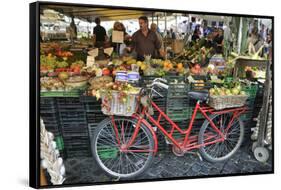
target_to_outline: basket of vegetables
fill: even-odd
[[[241,88],[240,84],[236,83],[231,83],[233,84],[224,85],[223,87],[219,88],[215,86],[215,87],[210,89],[209,92],[209,100],[208,102],[209,106],[213,107],[214,109],[219,110],[227,108],[231,108],[244,106],[248,97],[248,96],[245,92],[241,90]]]
[[[97,98],[101,97],[102,103],[102,112],[106,115],[130,116],[131,116],[137,111],[138,100],[140,89],[132,86],[130,84],[118,82],[111,82],[106,85],[106,88],[101,89],[97,90],[95,95]]]

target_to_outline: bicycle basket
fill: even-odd
[[[209,106],[215,108],[213,109],[219,110],[227,108],[241,107],[241,106],[245,105],[245,103],[248,97],[247,95],[230,95],[228,96],[210,96],[209,99],[208,104]]]
[[[103,114],[108,115],[128,116],[130,116],[134,114],[135,113],[137,109],[139,93],[135,93],[127,92],[126,93],[118,91],[111,91],[111,93],[110,94],[106,93],[101,93],[102,103],[102,110]]]

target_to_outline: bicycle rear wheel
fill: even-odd
[[[115,123],[117,127],[119,139],[120,139],[121,145],[118,145],[118,143],[116,135],[111,118],[107,118],[100,123],[97,128],[94,134],[92,142],[92,149],[94,157],[101,169],[111,176],[126,179],[132,178],[137,176],[144,172],[148,168],[152,161],[153,157],[154,140],[152,135],[148,128],[145,125],[141,124],[140,128],[135,140],[131,146],[125,152],[120,149],[121,146],[128,143],[132,136],[136,128],[137,122],[136,120],[128,118],[115,118]]]
[[[210,162],[216,162],[223,161],[228,159],[236,153],[240,146],[243,140],[244,132],[244,127],[243,123],[239,118],[235,118],[231,124],[228,131],[225,130],[230,122],[232,117],[232,113],[219,114],[221,115],[215,114],[209,117],[221,132],[225,135],[225,140],[221,142],[213,143],[200,147],[199,151],[206,160]],[[198,143],[201,144],[205,143],[212,142],[221,138],[221,137],[211,126],[209,121],[205,120],[200,130],[199,134]]]

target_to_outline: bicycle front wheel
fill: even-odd
[[[122,151],[121,147],[127,144],[131,139],[133,134],[136,129],[137,121],[133,119],[127,118],[115,118],[114,120],[117,130],[114,130],[113,124],[111,118],[107,118],[100,123],[97,128],[94,134],[92,142],[92,149],[94,157],[98,164],[105,172],[111,176],[124,179],[130,179],[139,175],[147,169],[151,163],[153,158],[154,140],[152,135],[149,129],[145,125],[141,124],[140,128],[134,141],[130,147],[128,147],[126,151]],[[118,145],[117,136],[119,137],[120,143]]]
[[[232,113],[219,114],[221,115],[213,114],[210,118],[217,128],[224,134],[225,140],[220,142],[214,142],[217,140],[221,138],[221,137],[210,124],[209,120],[205,120],[200,130],[198,140],[200,144],[209,143],[208,145],[202,146],[199,150],[201,154],[207,161],[212,162],[216,162],[223,161],[228,159],[236,153],[240,146],[242,142],[244,134],[244,127],[243,123],[240,119],[236,117],[232,122],[229,129],[227,131],[226,129],[230,122],[233,115]]]

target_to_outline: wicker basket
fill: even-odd
[[[210,96],[209,99],[209,103],[208,101],[209,106],[213,107],[214,109],[219,110],[227,108],[240,107],[244,105],[248,97],[247,95],[231,95],[227,96]]]
[[[127,93],[125,97],[120,99],[120,92],[118,91],[112,91],[110,96],[107,95],[103,93],[101,93],[102,103],[102,110],[103,114],[108,115],[128,116],[129,116],[133,115],[136,111],[138,102],[138,99],[139,93]],[[125,102],[124,99],[124,98],[125,98]]]

